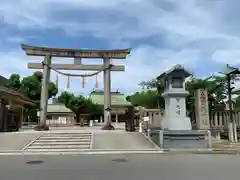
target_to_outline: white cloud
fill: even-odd
[[[131,55],[125,60],[120,61],[118,60],[112,60],[112,64],[122,64],[126,66],[125,72],[112,72],[112,90],[117,90],[118,89],[125,92],[134,91],[139,89],[138,84],[143,80],[148,80],[156,77],[168,68],[177,64],[185,64],[189,68],[193,70],[196,68],[196,64],[200,57],[198,50],[183,50],[177,53],[165,50],[158,50],[157,48],[149,46],[145,46],[133,50]],[[31,57],[27,56],[21,51],[16,51],[18,52],[0,53],[0,62],[7,61],[12,63],[5,63],[0,67],[2,74],[0,74],[9,77],[13,73],[18,73],[25,76],[32,74],[35,70],[27,70],[27,62],[41,62],[43,57]],[[88,92],[95,88],[95,84],[96,80],[95,77],[86,79],[86,88],[82,89],[81,84],[82,80],[79,78],[71,78],[70,90],[74,92]],[[66,86],[67,82],[67,77],[60,75],[59,78],[59,88],[62,90],[67,90]],[[73,60],[58,58],[54,58],[52,63],[72,63]],[[103,88],[103,77],[102,73],[98,76],[99,84],[99,88]],[[89,61],[85,60],[85,64],[100,64],[102,61],[93,60]],[[51,80],[55,82],[56,78],[56,73],[52,71],[51,76]],[[91,73],[89,72],[65,71],[66,72],[80,74]]]
[[[179,52],[175,53],[173,51],[165,50],[161,50],[155,47],[148,46],[144,46],[132,51],[132,55],[125,61],[126,68],[126,72],[113,73],[113,85],[115,88],[120,87],[118,88],[124,87],[124,90],[135,90],[140,89],[138,85],[141,81],[145,80],[149,80],[155,78],[168,69],[177,64],[184,64],[186,68],[188,68],[192,71],[196,69],[197,64],[200,59],[200,55],[198,50],[183,50]]]
[[[232,49],[228,50],[225,50],[217,51],[213,54],[212,59],[216,61],[217,62],[225,64],[229,63],[233,65],[239,65],[240,63],[240,50],[236,49]]]
[[[183,64],[192,71],[199,70],[199,64],[206,63],[210,61],[217,63],[225,63],[240,64],[239,59],[240,53],[237,49],[240,44],[239,33],[239,29],[231,32],[229,27],[236,27],[229,21],[223,21],[224,17],[231,13],[238,12],[230,9],[234,1],[189,0],[185,0],[183,4],[180,0],[166,0],[158,1],[150,0],[146,1],[134,0],[91,0],[87,1],[83,0],[50,0],[32,1],[28,0],[8,1],[3,0],[0,8],[0,12],[4,17],[4,22],[15,25],[22,30],[41,29],[45,29],[50,28],[64,30],[68,35],[75,36],[83,36],[87,33],[97,38],[104,38],[113,48],[122,47],[129,47],[135,44],[131,56],[126,60],[118,62],[126,65],[126,72],[112,73],[112,85],[113,89],[122,89],[126,92],[135,91],[138,87],[138,83],[143,80],[148,80],[157,76],[165,70],[177,64]],[[5,76],[13,71],[26,75],[33,71],[26,70],[26,64],[30,58],[25,56],[22,52],[16,52],[1,53],[0,60],[7,59],[11,64],[7,63],[0,67],[0,69]],[[78,79],[72,80],[71,91],[87,92],[94,88],[94,77],[88,83],[88,88],[82,89]],[[61,77],[60,89],[64,89],[66,85],[66,78]],[[12,37],[7,41],[17,42],[22,41],[21,37]],[[157,43],[153,44],[148,42],[152,37]],[[54,80],[55,75],[51,76]],[[143,39],[145,41],[138,42]],[[205,59],[207,54],[208,59]]]

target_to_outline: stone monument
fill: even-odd
[[[160,75],[157,79],[163,79],[165,83],[165,89],[162,95],[165,100],[165,115],[162,121],[161,126],[162,130],[160,130],[159,137],[159,141],[160,147],[164,149],[167,148],[211,148],[211,138],[210,131],[204,130],[203,131],[197,130],[192,130],[191,119],[187,117],[186,108],[186,97],[188,93],[185,88],[185,79],[191,75],[188,71],[186,71],[182,65],[176,65],[175,67],[164,73]]]
[[[208,129],[210,128],[209,113],[208,96],[207,90],[205,89],[197,89],[195,93],[195,104],[196,122],[196,128],[199,130],[203,130]]]
[[[189,117],[187,117],[186,110],[186,97],[188,93],[185,89],[185,84],[184,82],[186,77],[190,76],[190,73],[189,73],[183,69],[180,65],[178,65],[172,69],[162,74],[159,78],[163,77],[165,81],[165,90],[163,94],[161,95],[164,97],[165,103],[165,115],[162,121],[161,125],[163,129],[170,130],[192,130],[191,121]]]

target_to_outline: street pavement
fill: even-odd
[[[240,161],[240,156],[232,155],[179,155],[157,154],[144,154],[140,155],[133,154],[129,155],[68,155],[60,156],[62,155],[29,156],[0,156],[0,169],[1,179],[8,180],[18,179],[21,180],[44,180],[48,179],[53,180],[65,180],[69,179],[73,180],[77,180],[81,179],[86,180],[108,180],[112,179],[117,180],[129,179],[134,180],[154,180],[158,179],[163,180],[201,180],[205,179],[214,180],[224,180],[239,179]]]

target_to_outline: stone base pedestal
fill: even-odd
[[[191,121],[189,117],[169,117],[171,118],[164,117],[161,124],[162,129],[171,130],[185,130],[189,131],[193,129],[192,128]]]
[[[188,131],[180,130],[171,130],[173,131],[165,130],[160,130],[159,133],[158,137],[159,147],[162,149],[208,149],[212,147],[211,135],[210,131],[204,131],[192,130]]]

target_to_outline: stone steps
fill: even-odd
[[[91,136],[87,137],[41,137],[41,139],[46,140],[53,140],[64,139],[62,140],[67,139],[77,139],[82,140],[91,138]]]
[[[51,146],[66,145],[88,145],[92,142],[89,141],[87,142],[50,142],[52,143],[46,142],[41,143],[43,142],[35,142],[34,145],[37,146]]]
[[[36,140],[35,143],[51,143],[56,142],[60,143],[63,142],[63,143],[67,142],[71,143],[72,142],[88,142],[92,140],[90,139],[47,139],[49,140],[43,139],[44,140],[40,139],[42,140]]]
[[[47,152],[77,152],[91,150],[89,148],[83,149],[84,148],[80,149],[65,149],[67,148],[62,149],[58,148],[60,149],[40,149],[42,150],[36,149],[26,149],[25,152],[38,152],[42,153]]]
[[[91,133],[66,133],[62,132],[64,133],[48,133],[42,135],[44,136],[91,136]]]
[[[89,149],[90,147],[89,143],[88,145],[44,145],[46,146],[36,145],[28,147],[28,149],[34,149],[38,150],[47,149]]]
[[[85,138],[91,137],[91,134],[44,134],[40,137],[45,138],[62,138],[66,137],[71,138],[75,138],[77,137],[80,138],[78,137]]]
[[[51,133],[47,134],[44,134],[41,136],[34,142],[23,151],[32,152],[58,152],[63,151],[70,152],[75,151],[90,150],[91,148],[92,138],[92,134],[90,133]]]

